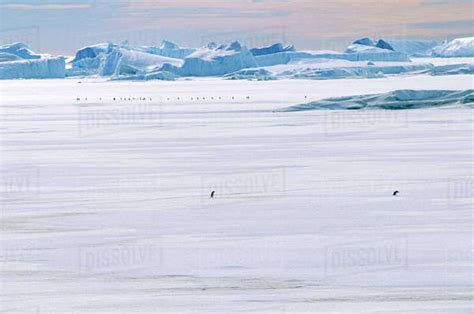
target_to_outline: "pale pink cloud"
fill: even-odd
[[[0,6],[7,9],[20,10],[61,10],[82,9],[86,9],[91,7],[91,5],[89,4],[56,4],[52,3],[40,4],[28,4],[24,3],[24,4],[7,3]]]

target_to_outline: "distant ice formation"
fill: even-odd
[[[300,79],[374,78],[407,73],[416,74],[424,73],[434,75],[473,74],[473,64],[465,63],[436,66],[432,64],[413,64],[409,57],[474,57],[474,38],[462,38],[437,46],[435,41],[411,40],[373,40],[366,37],[354,41],[344,52],[297,50],[294,46],[277,43],[265,47],[249,48],[237,42],[226,44],[211,43],[199,48],[181,47],[174,43],[166,40],[158,47],[152,46],[131,47],[126,41],[118,44],[112,43],[100,43],[81,48],[65,63],[64,58],[34,53],[25,44],[16,43],[0,47],[0,79],[25,78],[55,78],[81,76],[103,76],[115,80],[172,80],[189,77],[223,77],[229,79],[243,79],[266,80],[283,78]]]
[[[359,58],[359,60],[386,61],[409,61],[408,54],[402,51],[397,51],[386,41],[380,38],[376,43],[369,38],[364,38],[354,41],[345,51],[346,53],[353,54],[357,54],[362,55],[363,58]]]
[[[282,43],[277,43],[267,47],[250,49],[251,52],[254,56],[267,55],[281,52],[290,51],[296,51],[294,46],[289,46],[283,47]]]
[[[163,70],[181,76],[221,76],[246,68],[250,68],[257,67],[258,65],[254,56],[249,50],[238,42],[234,42],[228,45],[218,45],[220,46],[211,45],[201,48],[185,58],[182,66],[178,66],[171,64],[165,64],[162,69]]]
[[[145,46],[138,48],[144,52],[171,58],[183,59],[193,53],[198,49],[194,48],[183,48],[172,42],[164,40],[159,48],[150,46]]]
[[[437,45],[437,42],[432,40],[420,40],[398,39],[390,40],[388,42],[392,48],[396,51],[401,52],[413,57],[426,57],[431,56],[431,52],[433,48]]]
[[[21,78],[25,79],[40,78],[64,78],[65,74],[65,61],[63,57],[58,57],[54,58],[50,58],[26,60],[4,62],[0,62],[0,79],[17,79]]]
[[[426,57],[431,56],[431,52],[433,48],[437,45],[437,42],[432,40],[423,40],[401,39],[392,39],[388,40],[380,39],[375,43],[374,41],[369,38],[362,38],[353,42],[350,48],[359,47],[360,51],[364,48],[360,46],[379,48],[389,50],[405,54],[409,56],[416,57]]]
[[[13,79],[52,78],[64,78],[65,74],[65,61],[64,57],[52,57],[48,55],[41,55],[33,53],[24,43],[16,43],[7,45],[0,46],[0,79]]]
[[[41,55],[36,54],[30,50],[29,49],[25,44],[21,43],[12,43],[14,44],[3,45],[5,46],[0,46],[0,51],[1,53],[14,55],[20,59],[28,60],[33,59],[40,59]]]
[[[474,37],[468,37],[464,38],[458,38],[440,45],[433,48],[433,56],[440,57],[474,57]]]
[[[364,95],[330,98],[299,105],[289,107],[281,110],[288,112],[314,110],[339,110],[344,109],[348,110],[367,109],[389,109],[391,110],[404,109],[429,108],[453,105],[473,107],[474,103],[474,90],[459,91],[439,90],[396,90],[391,92],[380,94]]]

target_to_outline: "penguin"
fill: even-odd
[[[397,190],[393,192],[393,196],[397,196],[399,193],[399,191]]]
[[[215,193],[215,191],[212,191],[210,197],[211,198],[213,198]]]

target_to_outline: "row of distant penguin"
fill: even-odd
[[[395,191],[394,191],[392,195],[394,196],[398,196],[399,193],[401,193],[397,190]],[[215,191],[212,191],[210,195],[210,198],[214,198],[215,194]]]
[[[153,101],[153,97],[114,97],[112,98],[106,98],[108,99],[107,100],[118,101]],[[199,97],[190,97],[189,100],[192,101],[219,100],[223,100],[223,97],[219,96],[220,97],[213,97],[215,96],[208,97],[203,96]],[[168,97],[167,96],[166,101],[175,101],[186,100],[185,98],[181,97]],[[76,97],[76,101],[89,101],[89,97]],[[98,101],[102,101],[106,100],[105,98],[100,97],[99,96]],[[246,101],[251,99],[251,97],[249,96],[245,96]],[[236,98],[235,96],[231,96],[230,100],[235,100]],[[303,97],[306,99],[309,97],[305,96]],[[90,99],[91,101],[94,99]],[[164,99],[159,99],[162,100]]]
[[[110,99],[109,98],[106,100],[119,101],[153,101],[153,97],[114,97]],[[190,101],[211,100],[221,100],[224,98],[220,96],[218,97],[212,97],[214,96],[208,97],[203,96],[201,97],[190,97],[189,99]],[[171,101],[175,100],[179,101],[181,100],[185,100],[185,98],[179,97],[174,98],[170,97],[166,97],[166,101]],[[77,96],[76,101],[88,101],[89,99],[90,98],[84,97],[85,98],[78,97]],[[106,99],[103,98],[99,96],[98,101],[102,101]],[[236,98],[235,96],[231,96],[230,100],[235,100]],[[246,96],[245,98],[246,100],[250,100],[251,96]],[[159,99],[162,100],[164,99]]]

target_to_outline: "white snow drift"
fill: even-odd
[[[175,83],[155,81],[144,84],[95,78],[55,80],[2,81],[1,213],[2,225],[0,240],[0,312],[37,313],[453,313],[472,313],[473,236],[472,196],[473,124],[472,108],[397,110],[319,110],[300,112],[269,112],[310,100],[366,94],[379,94],[401,89],[434,90],[470,89],[473,77],[461,74],[449,79],[426,75],[366,80],[270,81],[185,80]],[[211,190],[216,190],[214,199],[209,198]],[[397,197],[391,196],[394,190],[401,191]]]

